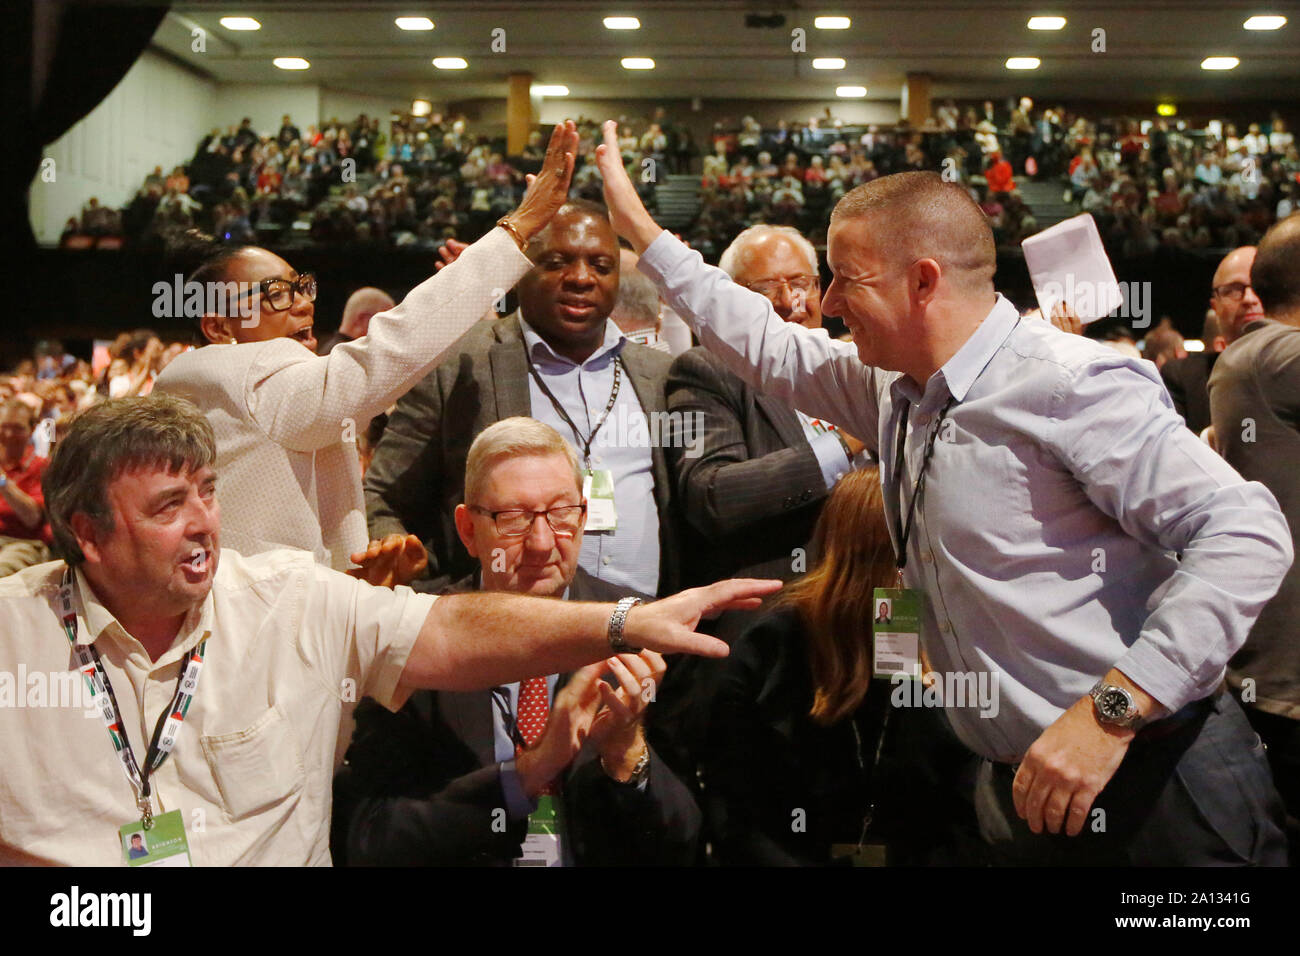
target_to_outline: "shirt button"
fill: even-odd
[[[592,461],[597,464],[599,464],[603,461],[599,455],[592,455]]]
[[[947,634],[951,632],[951,627],[949,623],[945,620],[940,623],[940,628],[943,633]]]
[[[603,556],[600,562],[604,565],[609,565],[611,560],[610,556]]]
[[[922,553],[922,560],[926,563],[933,563],[933,553],[929,550],[924,550]]]

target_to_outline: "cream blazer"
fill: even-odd
[[[248,556],[285,546],[311,551],[318,562],[339,570],[350,567],[350,555],[368,544],[356,434],[427,374],[462,335],[532,267],[505,230],[497,228],[469,247],[454,263],[417,285],[396,308],[373,316],[366,337],[338,345],[326,356],[318,356],[290,338],[232,345],[209,345],[174,358],[158,378],[154,388],[193,401],[212,424],[217,442],[218,499],[221,507],[221,544]]]

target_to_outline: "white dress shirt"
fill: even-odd
[[[1293,557],[1287,525],[1272,494],[1258,482],[1247,482],[1183,426],[1152,363],[1128,358],[1083,337],[1064,333],[1045,322],[1020,319],[1013,305],[999,295],[979,328],[921,390],[901,374],[870,368],[859,360],[855,346],[780,319],[764,297],[739,286],[665,231],[638,262],[710,350],[747,383],[848,429],[878,452],[891,534],[898,519],[900,484],[910,500],[926,438],[939,409],[955,398],[931,462],[908,547],[907,586],[924,590],[923,641],[933,667],[940,673],[989,674],[1000,684],[998,716],[981,719],[979,706],[945,707],[954,730],[971,749],[991,759],[1012,761],[1113,666],[1172,711],[1213,692],[1265,602],[1274,594]],[[904,404],[911,404],[902,475],[894,470],[895,435]]]
[[[187,617],[172,645],[156,662],[104,607],[80,573],[76,575],[80,643],[94,643],[111,682],[123,725],[138,761],[143,761],[159,715],[170,705],[185,655],[210,634],[198,686],[170,757],[151,777],[155,814],[181,810],[194,865],[328,865],[332,780],[339,748],[340,722],[365,694],[394,709],[405,702],[398,681],[435,598],[403,588],[378,588],[318,565],[304,552],[283,549],[248,558],[223,548],[209,597]],[[123,861],[118,827],[140,819],[135,797],[101,718],[80,706],[0,707],[0,842],[70,866],[118,866]],[[60,620],[57,597],[65,565],[61,561],[38,565],[0,581],[0,671],[79,678]]]

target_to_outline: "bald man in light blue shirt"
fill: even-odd
[[[937,675],[992,679],[1000,686],[999,712],[944,702],[954,732],[982,759],[976,796],[981,828],[995,859],[1004,862],[1283,863],[1286,858],[1278,802],[1262,751],[1236,703],[1221,692],[1225,666],[1293,560],[1287,524],[1268,489],[1246,481],[1184,428],[1153,366],[1028,319],[994,291],[995,251],[987,220],[966,194],[931,172],[888,176],[846,194],[830,220],[828,260],[834,275],[822,312],[842,317],[855,338],[852,346],[779,320],[766,299],[740,287],[656,225],[620,180],[604,146],[599,152],[613,223],[641,255],[640,266],[714,354],[746,382],[855,433],[880,457],[887,515],[897,549],[912,498],[918,505],[900,562],[907,586],[923,591],[922,644]]]

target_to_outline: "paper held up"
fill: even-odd
[[[1025,260],[1042,314],[1046,319],[1058,303],[1066,302],[1085,324],[1106,317],[1124,304],[1123,296],[1091,213],[1082,213],[1022,240]]]

